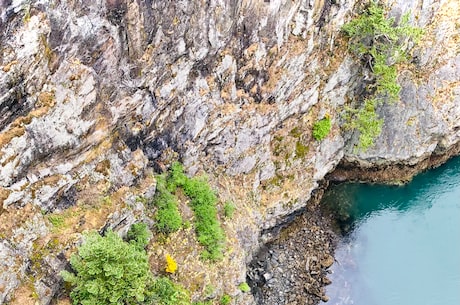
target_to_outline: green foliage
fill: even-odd
[[[324,139],[329,133],[331,129],[331,122],[329,117],[326,117],[314,123],[312,135],[315,140],[320,141]]]
[[[142,196],[136,196],[135,201],[141,203],[145,205],[148,204],[148,199],[146,197]]]
[[[191,228],[192,225],[190,221],[186,220],[185,222],[184,220],[183,227],[184,229],[188,229]]]
[[[170,192],[175,192],[177,187],[183,187],[189,180],[189,178],[184,174],[182,165],[178,162],[174,162],[171,166],[169,174],[167,181],[167,187]]]
[[[227,201],[224,205],[224,217],[231,219],[233,216],[236,209],[235,205],[231,202]]]
[[[377,103],[375,100],[371,100],[367,99],[363,107],[356,110],[352,109],[349,109],[349,112],[354,114],[354,119],[350,121],[347,127],[353,129],[359,130],[359,142],[357,148],[359,150],[365,150],[374,145],[374,140],[381,132],[382,127],[383,123],[383,119],[379,119],[375,111],[375,108]]]
[[[156,227],[160,232],[167,234],[175,232],[181,228],[182,222],[182,218],[179,212],[177,205],[177,201],[176,197],[172,194],[169,186],[164,176],[157,176],[157,189],[155,195],[153,199],[153,203],[158,209],[155,215]]]
[[[372,68],[374,74],[376,79],[375,88],[375,96],[386,96],[389,101],[397,101],[401,89],[397,81],[397,71],[395,66],[387,64],[387,60],[384,54],[377,52],[374,47],[370,53],[374,57],[374,62]]]
[[[53,226],[57,229],[61,228],[65,225],[65,221],[63,216],[61,215],[50,215],[49,214],[48,219]]]
[[[74,304],[94,305],[117,304],[144,304],[151,295],[149,287],[153,282],[152,276],[150,272],[147,255],[145,251],[134,245],[125,242],[116,234],[110,231],[103,237],[94,231],[84,235],[84,243],[78,248],[78,254],[72,255],[70,262],[75,273],[64,271],[61,274],[66,282],[68,282],[74,287],[70,295]]]
[[[159,277],[154,283],[153,287],[153,291],[154,295],[152,304],[159,305],[191,305],[190,297],[187,291],[182,287],[174,283],[169,279],[165,277]]]
[[[129,243],[122,240],[117,234],[110,231],[103,237],[94,231],[86,234],[82,245],[78,248],[78,253],[72,255],[70,262],[75,273],[64,271],[60,272],[65,281],[69,283],[74,287],[70,295],[74,305],[111,305],[130,304],[145,305],[149,304],[168,305],[191,305],[189,294],[184,288],[164,277],[153,279],[148,262],[148,257],[144,248],[150,238],[150,234],[145,224],[139,223],[132,226],[128,233]]]
[[[141,249],[144,249],[147,245],[151,237],[151,233],[148,229],[146,224],[144,223],[136,223],[131,226],[131,227],[127,233],[127,235],[128,241]]]
[[[184,174],[181,164],[176,162],[172,165],[170,174],[167,180],[167,186],[168,190],[172,191],[179,187],[181,187],[186,195],[191,199],[190,204],[195,216],[195,228],[199,243],[205,247],[205,250],[202,254],[202,258],[206,260],[216,261],[222,258],[225,239],[224,233],[217,218],[217,210],[216,206],[217,200],[217,196],[210,187],[205,179],[197,177],[193,178],[189,178]]]
[[[246,293],[250,291],[251,290],[249,285],[245,282],[243,282],[238,285],[238,289],[244,293]]]
[[[220,304],[223,305],[228,305],[230,304],[232,299],[231,296],[230,296],[226,294],[222,296],[220,300]]]
[[[183,186],[185,192],[191,199],[191,206],[195,215],[195,226],[198,240],[206,249],[202,254],[202,258],[214,261],[219,259],[222,257],[224,241],[225,239],[224,233],[217,219],[217,211],[216,206],[217,199],[215,195],[206,183],[206,182],[195,178],[190,180],[188,183]]]
[[[366,149],[373,145],[375,138],[380,134],[383,121],[378,118],[375,112],[376,106],[384,101],[394,102],[398,99],[401,88],[397,82],[397,73],[396,64],[407,61],[408,56],[406,51],[411,44],[418,42],[423,32],[422,30],[409,25],[409,14],[403,15],[398,25],[393,18],[387,18],[383,8],[374,1],[370,1],[363,11],[361,15],[343,26],[342,30],[349,39],[349,49],[368,68],[376,81],[368,87],[368,98],[364,100],[362,108],[357,111],[351,113],[349,125],[360,132],[358,149]]]
[[[217,218],[217,210],[216,205],[217,201],[217,197],[204,178],[190,178],[185,175],[181,164],[177,162],[172,164],[170,171],[168,175],[157,176],[157,190],[153,202],[158,208],[155,218],[157,228],[160,232],[169,233],[177,231],[182,226],[182,220],[177,205],[177,200],[174,194],[179,186],[190,199],[190,205],[194,213],[195,228],[197,235],[198,242],[206,248],[201,255],[203,259],[214,261],[222,258],[225,239],[224,233]]]
[[[411,42],[418,42],[423,32],[421,29],[413,27],[409,25],[409,14],[405,14],[401,19],[398,25],[396,25],[394,18],[386,18],[383,6],[378,5],[376,1],[370,1],[359,17],[352,20],[343,26],[342,29],[349,38],[349,47],[352,53],[372,66],[374,66],[373,62],[377,56],[382,56],[380,64],[384,63],[386,65],[391,66],[402,61],[407,60],[406,50]],[[373,71],[377,77],[379,80],[379,72]]]

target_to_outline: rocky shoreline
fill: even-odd
[[[317,304],[321,301],[329,300],[325,293],[325,286],[331,283],[328,277],[328,269],[334,262],[334,250],[337,240],[337,235],[332,229],[332,219],[329,215],[325,215],[319,205],[325,188],[317,192],[313,198],[309,201],[305,209],[288,224],[280,225],[264,235],[272,236],[271,240],[262,246],[248,267],[248,278],[256,303],[260,305],[283,304]]]
[[[332,282],[327,276],[331,273],[328,269],[335,262],[334,255],[340,233],[336,211],[332,211],[329,207],[322,207],[321,203],[324,193],[331,183],[343,183],[349,181],[359,181],[369,183],[384,183],[393,184],[396,180],[399,184],[408,182],[416,175],[426,170],[438,167],[454,157],[460,155],[460,145],[457,144],[443,154],[433,155],[418,163],[413,166],[397,166],[375,167],[367,172],[363,169],[342,163],[332,172],[327,176],[328,180],[313,193],[305,208],[287,217],[283,223],[263,233],[261,239],[265,241],[248,266],[248,283],[250,283],[256,304],[260,305],[283,304],[293,305],[298,304],[318,304],[322,301],[326,303],[329,299],[325,292],[325,287]]]

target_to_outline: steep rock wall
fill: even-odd
[[[135,218],[145,218],[145,211],[136,204],[136,196],[150,196],[154,190],[152,169],[160,170],[179,157],[190,174],[206,172],[223,202],[230,199],[239,207],[235,219],[225,227],[235,254],[221,263],[229,279],[227,290],[236,293],[234,286],[245,277],[244,261],[257,246],[259,232],[276,224],[285,216],[302,207],[318,184],[340,161],[362,167],[415,164],[434,153],[444,153],[459,142],[460,91],[458,82],[460,73],[458,4],[454,0],[434,1],[391,1],[391,12],[395,17],[411,10],[412,22],[427,29],[425,37],[414,53],[416,60],[410,65],[400,68],[400,82],[403,86],[400,102],[380,108],[378,113],[385,118],[384,128],[374,147],[365,152],[355,152],[351,147],[357,136],[340,131],[342,106],[352,97],[360,81],[360,68],[346,52],[346,43],[339,33],[340,28],[351,16],[356,1],[305,0],[299,1],[276,0],[150,1],[105,0],[89,1],[0,1],[0,129],[0,190],[2,229],[0,257],[19,256],[13,265],[4,260],[0,277],[0,301],[9,300],[32,264],[31,256],[40,243],[48,244],[51,226],[47,214],[87,206],[91,210],[62,243],[67,245],[76,239],[72,234],[87,229],[104,227],[107,217],[136,207]],[[313,123],[327,115],[332,119],[333,127],[329,136],[321,142],[313,140],[311,133]],[[37,271],[34,284],[43,303],[48,301],[57,288]],[[19,238],[21,230],[32,230],[28,239]],[[210,270],[208,278],[219,279],[217,271]],[[113,204],[100,205],[108,197]],[[53,263],[57,271],[63,264]]]

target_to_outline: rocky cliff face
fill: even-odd
[[[24,298],[30,286],[42,303],[48,303],[58,289],[57,271],[65,267],[65,257],[81,231],[109,226],[125,228],[136,219],[148,219],[149,212],[135,198],[151,196],[154,191],[153,170],[160,171],[173,160],[180,159],[190,174],[207,173],[222,202],[230,200],[239,208],[234,218],[225,228],[233,250],[219,266],[198,273],[183,260],[183,277],[192,279],[204,287],[209,282],[219,282],[218,289],[237,295],[236,285],[245,280],[245,262],[258,244],[260,231],[278,223],[282,218],[303,206],[320,181],[342,161],[344,166],[379,169],[391,166],[413,166],[433,154],[440,155],[457,149],[460,137],[460,60],[459,49],[460,7],[456,0],[387,1],[395,18],[411,11],[412,22],[426,30],[422,43],[413,51],[414,62],[398,68],[403,89],[398,103],[381,107],[377,113],[386,120],[383,131],[375,146],[363,153],[352,150],[356,135],[341,131],[341,112],[360,84],[360,66],[347,54],[345,41],[339,32],[342,25],[351,18],[355,1],[308,0],[296,1],[279,0],[143,1],[138,0],[54,1],[2,0],[0,4],[0,211],[0,303]],[[333,125],[331,133],[320,143],[311,137],[312,124],[328,115]],[[66,215],[66,225],[57,232],[54,214]],[[219,267],[226,273],[226,285],[219,281]],[[249,297],[240,296],[240,302],[251,302]]]

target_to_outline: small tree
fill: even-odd
[[[125,242],[116,234],[110,231],[103,237],[95,231],[85,234],[83,243],[78,250],[78,254],[72,255],[70,262],[75,273],[64,271],[60,275],[74,287],[70,295],[74,304],[92,305],[125,304],[145,304],[152,294],[153,279],[149,267],[147,254],[140,242],[149,240],[145,238],[133,239],[137,242],[129,243]]]
[[[359,131],[359,140],[357,146],[358,150],[365,150],[374,145],[374,139],[380,135],[384,119],[380,119],[375,110],[377,106],[382,104],[386,101],[393,102],[398,100],[401,88],[397,81],[398,72],[396,65],[408,61],[409,57],[407,50],[418,42],[422,35],[422,30],[409,24],[409,14],[404,14],[396,24],[394,17],[387,17],[384,8],[376,0],[372,0],[367,3],[359,16],[347,23],[342,28],[343,32],[348,38],[349,51],[367,68],[374,80],[374,84],[369,84],[359,109],[348,109],[346,127]]]

